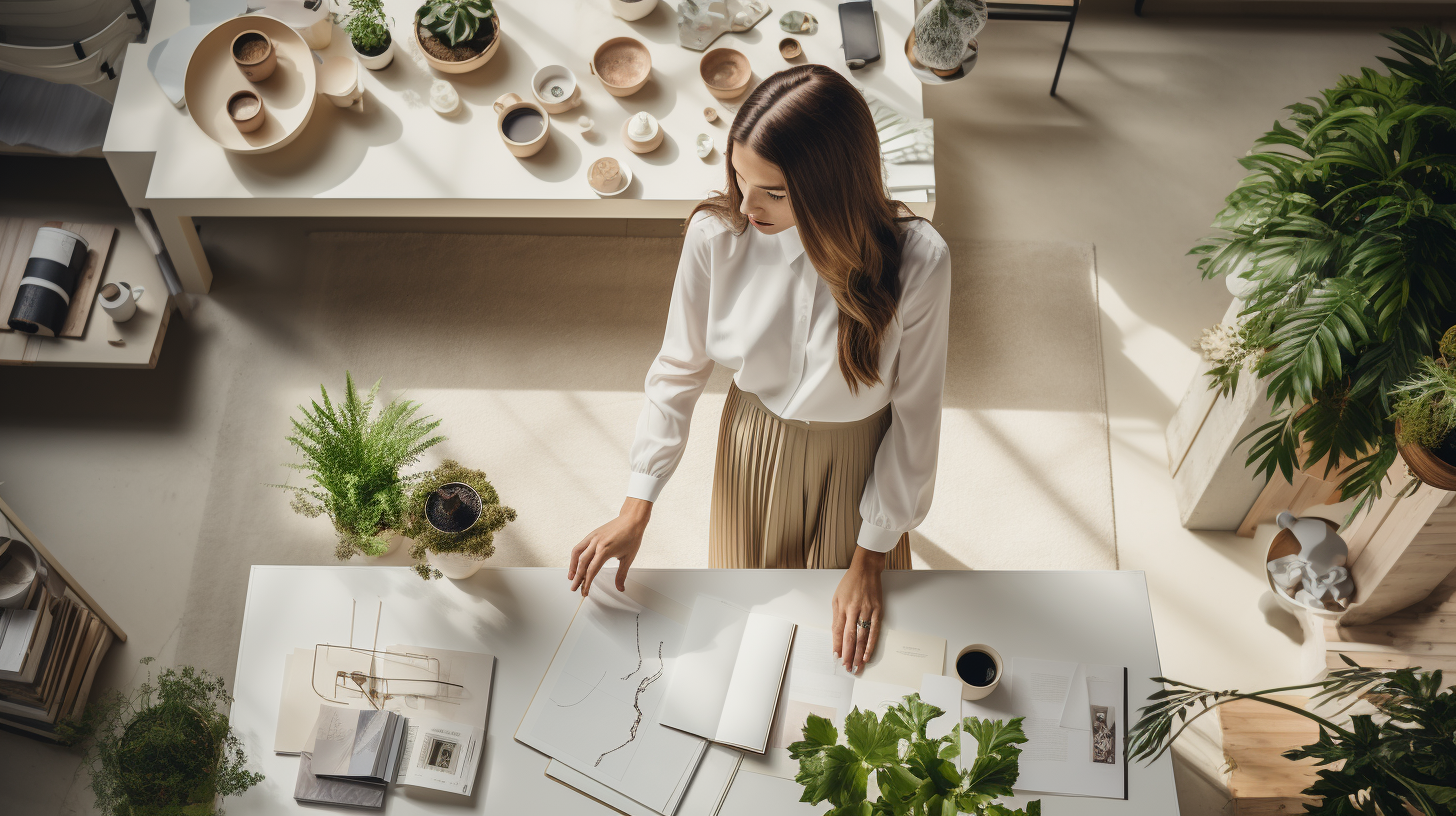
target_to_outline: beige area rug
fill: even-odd
[[[496,565],[563,567],[571,546],[618,511],[627,479],[627,452],[641,407],[641,381],[660,341],[680,243],[673,239],[522,236],[315,233],[298,277],[277,289],[218,291],[211,303],[247,327],[223,422],[177,659],[232,675],[250,564],[332,563],[333,536],[327,521],[292,515],[285,492],[266,485],[289,478],[288,417],[323,384],[340,389],[346,367],[367,384],[382,377],[386,393],[420,401],[450,439],[428,452],[426,466],[449,456],[485,470],[520,518],[499,535]],[[954,243],[953,322],[939,475],[933,511],[911,538],[917,567],[1004,569],[1108,569],[1117,567],[1093,250],[1085,244]],[[709,496],[718,417],[731,372],[718,371],[698,406],[685,459],[657,505],[638,564],[645,567],[706,567]],[[381,563],[407,563],[402,552]]]

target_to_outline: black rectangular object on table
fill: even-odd
[[[9,328],[26,333],[54,337],[62,331],[69,313],[70,301],[85,265],[89,247],[85,239],[73,232],[55,227],[40,227],[25,268],[8,321]]]
[[[838,7],[842,39],[842,46],[846,63],[852,69],[861,68],[880,59],[881,53],[877,23],[871,0],[855,0],[855,2],[841,3]]]

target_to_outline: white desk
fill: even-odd
[[[371,635],[376,600],[384,601],[379,647],[394,643],[491,652],[497,657],[485,751],[476,794],[471,799],[390,788],[384,811],[390,815],[459,813],[518,814],[614,814],[609,809],[545,777],[546,757],[514,741],[513,734],[580,600],[566,589],[564,568],[484,569],[468,582],[423,581],[407,568],[254,566],[250,580],[235,681],[232,721],[254,765],[268,776],[261,785],[224,803],[232,816],[303,812],[291,797],[299,760],[271,753],[286,653],[294,648],[347,641],[351,599],[358,599],[362,635]],[[1013,572],[916,570],[884,574],[888,608],[885,626],[937,634],[948,639],[948,661],[965,643],[989,642],[1005,656],[1042,657],[1128,666],[1130,705],[1135,709],[1158,686],[1147,679],[1160,674],[1144,574],[1137,572]],[[837,571],[632,570],[633,578],[687,605],[701,592],[813,626],[827,627],[827,601],[841,573]],[[1177,816],[1178,810],[1169,756],[1152,765],[1131,765],[1129,801],[1042,796],[1045,814]],[[740,772],[722,809],[723,816],[765,816],[823,812],[798,802],[802,787],[788,780]]]
[[[150,208],[187,291],[207,291],[212,276],[191,220],[199,216],[292,216],[680,218],[724,180],[722,148],[738,99],[725,103],[710,96],[697,71],[701,53],[677,46],[675,15],[665,0],[646,18],[630,23],[612,16],[606,0],[496,0],[505,36],[498,53],[480,69],[450,78],[467,108],[453,119],[439,116],[428,105],[430,83],[446,76],[428,68],[407,32],[418,0],[385,0],[398,54],[382,72],[366,72],[365,112],[337,108],[321,97],[310,122],[295,142],[274,153],[251,157],[227,153],[200,131],[185,111],[172,108],[146,67],[151,44],[130,45],[103,151],[131,206]],[[923,117],[922,92],[901,51],[910,23],[910,1],[879,4],[884,58],[853,74],[844,68],[836,5],[828,0],[802,0],[791,7],[813,12],[821,22],[817,34],[800,36],[806,60],[836,67],[909,117]],[[562,63],[578,75],[584,104],[554,118],[549,144],[536,157],[516,159],[496,136],[492,101],[509,91],[530,99],[529,79],[540,66]],[[588,71],[588,61],[600,42],[622,35],[637,37],[652,49],[652,75],[644,89],[627,98],[611,97]],[[713,46],[739,49],[749,56],[757,81],[789,65],[777,52],[783,6],[745,34],[724,34]],[[642,109],[659,118],[667,135],[661,148],[640,157],[627,151],[618,137],[623,120]],[[635,178],[629,190],[602,200],[586,185],[585,169],[604,154],[627,161]],[[187,4],[181,0],[158,0],[149,42],[155,43],[187,24]],[[933,214],[933,194],[920,189],[895,193],[927,218]],[[710,133],[718,147],[706,162],[695,155],[692,142],[698,133]],[[326,54],[351,55],[347,34],[337,28]],[[907,172],[921,179],[926,169],[889,165],[891,187]],[[575,122],[584,113],[596,121],[593,138],[582,137]],[[701,112],[709,104],[719,110],[720,121],[708,125]]]

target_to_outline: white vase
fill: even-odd
[[[365,55],[354,45],[354,50],[361,64],[369,70],[380,70],[388,66],[393,60],[395,49],[395,41],[391,35],[390,43],[382,53],[372,56]]]
[[[398,551],[402,544],[407,548],[413,544],[412,540],[399,533],[394,533],[386,539],[388,543],[387,549],[377,557],[382,557],[390,555]]]
[[[427,551],[427,560],[433,567],[437,569],[447,578],[454,580],[464,580],[474,575],[483,565],[484,560],[460,553],[438,553],[431,551]]]
[[[638,20],[650,14],[657,5],[657,0],[610,0],[610,4],[614,14],[623,20],[632,21]]]

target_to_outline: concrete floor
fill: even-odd
[[[926,90],[926,112],[936,120],[940,188],[937,226],[947,237],[1085,241],[1097,247],[1120,566],[1147,572],[1165,675],[1209,686],[1254,688],[1298,680],[1298,632],[1260,610],[1263,586],[1260,542],[1225,534],[1191,533],[1178,526],[1161,433],[1199,362],[1189,345],[1223,314],[1229,299],[1220,282],[1200,282],[1188,251],[1243,172],[1235,162],[1288,104],[1331,84],[1338,75],[1376,64],[1390,20],[1333,20],[1310,13],[1295,19],[1168,16],[1132,17],[1128,5],[1092,2],[1078,25],[1057,99],[1046,95],[1064,29],[1053,24],[993,22],[982,36],[981,64],[969,80]],[[139,678],[136,660],[145,655],[171,658],[208,495],[206,485],[230,384],[230,361],[210,352],[225,345],[205,301],[192,321],[175,320],[155,372],[0,370],[0,493],[133,636],[109,661],[97,684],[126,686]],[[60,750],[0,733],[0,797],[8,814],[90,813],[90,798],[75,758]],[[1191,767],[1179,767],[1184,814],[1220,814],[1227,804]],[[307,224],[270,234],[254,262],[259,268],[300,248]],[[576,227],[512,222],[471,228],[524,232]],[[578,226],[583,230],[654,231],[665,225],[609,223]],[[34,210],[35,200],[18,201],[0,184],[0,211]]]

